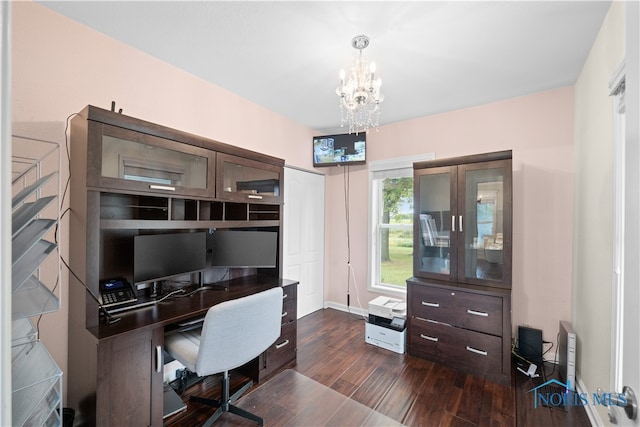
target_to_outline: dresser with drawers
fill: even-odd
[[[498,289],[484,289],[474,286],[439,284],[413,278],[408,281],[408,294],[410,319],[409,324],[408,348],[410,354],[445,364],[455,368],[499,383],[508,384],[510,380],[510,314],[511,310],[510,292]]]
[[[512,173],[511,151],[498,152],[446,159],[431,160],[414,164],[414,276],[407,280],[408,322],[407,350],[409,354],[434,361],[502,384],[510,385],[511,322]]]

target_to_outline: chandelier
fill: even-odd
[[[336,90],[336,94],[340,97],[341,127],[348,123],[350,133],[368,132],[370,126],[378,129],[380,109],[380,103],[384,100],[384,96],[380,94],[381,78],[375,78],[376,67],[374,62],[369,63],[362,55],[362,50],[369,45],[369,38],[363,34],[353,38],[351,44],[359,53],[349,73],[347,81],[344,69],[340,70],[340,84]]]

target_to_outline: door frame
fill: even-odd
[[[613,180],[614,184],[613,195],[613,230],[614,234],[613,247],[612,298],[611,321],[612,329],[610,385],[610,390],[620,390],[622,386],[622,359],[623,329],[624,267],[625,245],[625,179],[626,173],[625,162],[625,64],[624,61],[615,72],[609,84],[609,95],[613,97],[613,138],[614,144],[613,163]]]
[[[299,281],[297,297],[298,302],[297,313],[298,318],[324,307],[324,292],[325,234],[324,220],[325,216],[325,195],[326,179],[324,174],[296,167],[285,165],[284,172],[284,185],[286,189],[284,193],[283,238],[283,250],[282,271],[283,277]],[[306,291],[311,284],[305,283],[305,278],[309,278],[310,272],[305,270],[300,272],[300,277],[286,277],[289,266],[287,258],[287,246],[291,238],[300,238],[300,248],[308,250],[310,242],[318,242],[319,247],[314,248],[313,252],[318,253],[321,259],[319,271],[320,277],[315,277],[314,280],[319,280],[318,288],[322,298],[320,306],[305,301]],[[308,232],[316,232],[321,231],[321,239],[304,239],[305,235],[291,236],[291,229],[287,227],[290,223],[289,218],[293,215],[301,215],[305,218],[311,218],[320,211],[322,225],[313,227],[302,227]],[[292,194],[292,185],[286,180],[290,173],[301,173],[308,177],[320,177],[322,181],[322,194],[320,195],[313,191],[308,191],[303,194]],[[303,209],[311,209],[315,212],[301,211],[292,212],[290,209],[292,205],[288,201],[292,197],[302,201],[306,197],[312,197],[315,202],[322,202],[322,207],[318,208],[312,203],[301,203]],[[300,266],[304,269],[304,263]],[[303,249],[302,253],[307,253]]]
[[[640,47],[638,25],[640,21],[640,8],[636,2],[625,3],[625,60],[614,74],[609,83],[609,92],[613,99],[614,163],[614,205],[613,218],[614,224],[611,325],[612,329],[610,385],[612,392],[621,393],[623,386],[628,386],[636,392],[640,393],[640,368],[637,363],[640,353],[639,341],[640,317],[637,308],[640,301],[640,225],[638,221],[640,214],[640,193],[637,189],[640,182],[639,115],[640,111],[639,80]],[[621,408],[611,406],[609,410],[610,421],[614,424],[640,426],[640,419],[630,420]]]

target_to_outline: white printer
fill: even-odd
[[[401,354],[405,352],[406,330],[405,324],[406,318],[406,304],[400,300],[388,297],[380,296],[369,302],[369,319],[365,326],[365,342]]]
[[[369,309],[369,314],[372,315],[388,319],[392,319],[395,317],[406,318],[406,303],[402,302],[401,300],[383,296],[380,296],[370,301],[368,305]]]

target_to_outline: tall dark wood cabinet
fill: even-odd
[[[510,384],[512,249],[512,159],[511,150],[492,153],[414,163],[414,276],[407,281],[408,317],[408,353],[435,361],[504,384]]]
[[[116,426],[160,426],[163,422],[163,349],[165,331],[180,322],[205,315],[209,307],[225,300],[236,298],[276,286],[283,286],[285,295],[282,334],[272,347],[243,370],[258,382],[296,360],[296,283],[281,277],[282,249],[283,160],[176,130],[88,105],[71,123],[70,239],[69,336],[68,405],[76,409],[76,419],[80,425]],[[184,299],[171,304],[161,303],[145,308],[119,313],[120,322],[109,325],[105,321],[98,302],[100,280],[122,278],[133,284],[133,244],[135,236],[151,234],[201,232],[213,233],[225,229],[277,232],[276,266],[271,268],[226,268],[212,267],[179,277],[179,281],[196,287],[204,283],[223,282],[228,290],[199,292],[197,298]],[[139,298],[148,297],[151,289],[137,284],[134,288]]]

